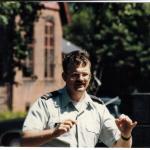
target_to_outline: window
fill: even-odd
[[[55,60],[54,45],[54,25],[53,21],[46,21],[45,28],[45,39],[44,37],[45,43],[44,41],[45,45],[45,77],[48,78],[54,78],[55,66],[54,62]]]
[[[31,77],[33,74],[33,49],[31,49],[28,53],[26,58],[23,62],[23,77]]]

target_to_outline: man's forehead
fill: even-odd
[[[81,67],[82,68],[87,67],[91,68],[89,67],[91,66],[89,62],[85,63],[87,64],[81,62],[81,63],[78,64],[74,63],[70,63],[68,64],[68,68],[77,68]]]
[[[89,72],[90,70],[90,65],[87,64],[86,66],[78,65],[80,66],[72,66],[71,68],[71,65],[68,69],[69,72]]]

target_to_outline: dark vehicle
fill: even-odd
[[[111,113],[115,118],[119,116],[120,114],[119,106],[121,103],[121,99],[117,96],[112,98],[110,97],[102,97],[101,100],[103,100],[103,101]]]
[[[24,120],[24,118],[19,118],[21,119],[14,119],[2,121],[0,121],[0,146],[20,146],[21,134],[21,130]]]

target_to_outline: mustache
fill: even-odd
[[[79,84],[85,84],[87,82],[80,81],[78,80],[74,83]]]

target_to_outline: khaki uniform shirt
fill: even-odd
[[[86,93],[84,98],[79,106],[75,105],[67,93],[66,88],[56,91],[59,93],[58,94],[47,99],[47,100],[41,97],[34,103],[30,109],[26,118],[23,126],[23,130],[41,130],[53,128],[55,127],[56,123],[60,122],[64,120],[69,119],[77,120],[77,125],[74,125],[69,132],[66,133],[53,140],[47,144],[48,146],[61,147],[69,146],[72,147],[94,147],[99,140],[109,147],[111,147],[115,141],[117,141],[120,137],[120,132],[117,127],[115,123],[114,117],[111,115],[105,105],[92,100],[88,94]]]

